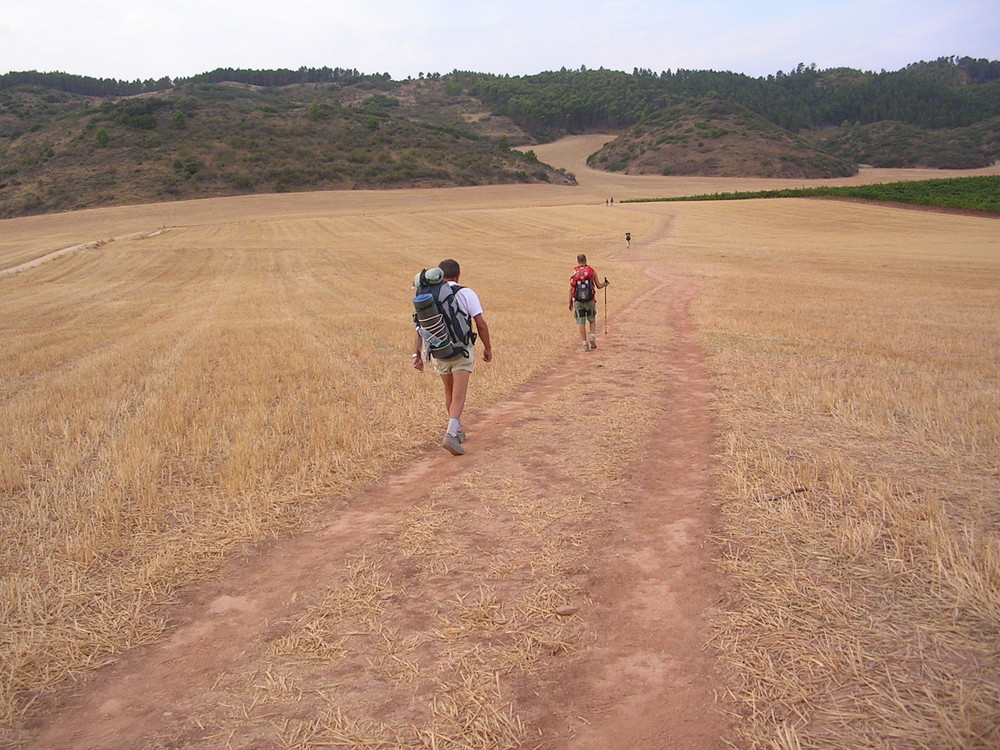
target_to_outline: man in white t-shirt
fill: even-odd
[[[435,371],[442,378],[445,394],[445,405],[450,419],[441,445],[454,455],[463,455],[465,451],[461,444],[465,441],[465,434],[460,421],[466,398],[469,381],[473,370],[474,348],[471,344],[467,347],[469,356],[459,356],[448,360],[434,359]],[[473,290],[458,284],[461,270],[457,260],[447,259],[438,264],[444,274],[444,281],[458,288],[455,295],[459,309],[475,323],[478,336],[484,347],[482,358],[485,363],[493,360],[489,331],[479,298]],[[416,333],[412,357],[413,367],[422,372],[424,368],[422,353],[422,338]]]

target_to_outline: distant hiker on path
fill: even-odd
[[[597,349],[596,334],[596,289],[604,288],[608,284],[607,279],[603,282],[598,278],[595,270],[587,264],[586,254],[578,254],[577,259],[577,265],[570,279],[570,287],[569,308],[573,313],[579,329],[584,351],[588,351]],[[589,321],[589,338],[586,329]]]
[[[413,345],[412,363],[416,370],[423,372],[425,351],[428,359],[433,358],[436,373],[441,376],[445,394],[445,405],[449,419],[441,446],[454,455],[463,455],[465,451],[461,444],[465,442],[466,436],[460,422],[474,361],[474,345],[478,334],[484,346],[482,358],[485,363],[493,360],[489,330],[479,298],[473,290],[458,284],[461,269],[457,261],[447,258],[439,264],[438,269],[423,270],[414,281],[417,292],[414,303],[418,311],[413,317],[417,329]],[[471,321],[475,321],[476,332],[472,331]]]
[[[627,249],[630,248],[631,235],[629,231],[625,233],[626,247]]]

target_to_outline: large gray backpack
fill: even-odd
[[[469,356],[469,350],[475,342],[476,335],[472,329],[472,319],[458,307],[456,293],[463,287],[445,282],[439,268],[421,270],[414,280],[416,294],[413,300],[415,311],[413,321],[419,334],[428,344],[431,356],[440,359],[450,359],[460,356]]]

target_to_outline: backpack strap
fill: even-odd
[[[476,343],[478,336],[477,332],[473,328],[471,316],[468,316],[469,320],[468,324],[469,328],[469,345],[472,346]],[[461,290],[467,288],[456,283],[451,287],[454,295],[456,296],[456,307],[461,313],[461,308],[458,308],[457,301],[457,293]]]

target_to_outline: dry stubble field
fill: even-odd
[[[719,425],[719,490],[725,516],[723,568],[739,585],[742,604],[718,619],[716,643],[734,664],[737,684],[732,696],[746,704],[741,732],[759,745],[786,747],[992,747],[1000,741],[1000,337],[1000,240],[995,221],[846,204],[792,201],[773,204],[701,204],[679,215],[677,262],[702,271],[713,279],[695,305],[714,374]]]
[[[564,280],[579,250],[615,281],[611,315],[654,285],[640,270],[657,267],[698,282],[691,308],[711,372],[717,445],[714,500],[724,518],[713,539],[730,595],[714,613],[708,654],[721,662],[720,704],[736,716],[729,740],[759,747],[992,747],[998,740],[1000,448],[1000,249],[995,220],[822,201],[604,206],[602,198],[706,191],[705,182],[595,175],[579,166],[587,139],[538,155],[578,173],[581,189],[517,188],[287,196],[140,207],[4,222],[0,270],[76,243],[112,240],[0,278],[0,485],[3,532],[1,719],[11,743],[31,740],[68,679],[163,633],[162,606],[250,543],[309,527],[317,511],[424,455],[440,431],[438,386],[408,370],[408,285],[415,269],[454,256],[486,302],[498,359],[477,371],[469,415],[516,397],[530,382],[564,363],[576,340],[564,310]],[[414,746],[531,747],[532,728],[510,709],[498,685],[475,695],[495,721],[473,733],[447,735],[453,690],[422,730],[392,735],[360,716],[280,725],[267,739],[276,746]],[[325,628],[319,651],[332,660],[341,655],[330,617],[349,605],[328,599],[286,636]],[[616,417],[649,431],[658,378],[653,373]],[[361,559],[349,580],[367,579],[366,597],[391,596],[391,586]],[[591,458],[629,480],[615,445],[601,443]],[[399,538],[414,542],[434,527],[433,503]],[[532,636],[585,651],[587,638],[571,631]],[[231,715],[199,741],[175,739],[175,746],[216,746]],[[634,252],[622,254],[622,230],[633,232]],[[244,735],[260,742],[260,721]]]

